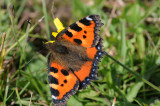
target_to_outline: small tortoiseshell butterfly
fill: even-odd
[[[56,37],[54,42],[50,43],[49,42],[46,44],[48,48],[51,52],[48,58],[48,77],[52,100],[54,105],[66,105],[67,103],[67,99],[72,95],[76,93],[79,89],[83,89],[87,87],[87,86],[92,80],[96,80],[97,78],[98,64],[101,59],[105,53],[102,49],[102,38],[100,38],[99,34],[100,28],[103,24],[102,22],[101,24],[100,16],[96,15],[90,15],[74,23],[67,28],[58,33]]]

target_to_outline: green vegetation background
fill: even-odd
[[[87,89],[78,92],[68,100],[68,106],[83,106],[81,105],[89,106],[106,105],[110,106],[116,97],[115,106],[138,106],[136,105],[145,106],[160,106],[160,0],[71,0],[54,0],[54,7],[53,9],[54,17],[58,17],[66,27],[70,24],[90,14],[96,14],[100,15],[104,25],[101,29],[100,34],[104,40],[104,49],[111,57],[105,56],[99,65],[98,80],[90,84]],[[13,105],[27,105],[33,106],[48,105],[52,105],[52,103],[48,84],[47,69],[47,51],[43,42],[49,40],[52,31],[57,31],[53,23],[53,19],[51,10],[53,2],[52,0],[0,0],[0,43],[1,47],[0,56],[0,105],[4,106]],[[4,38],[4,32],[6,32],[5,41]],[[43,16],[46,18],[40,20]],[[116,59],[115,62],[112,58],[112,57]],[[26,21],[30,20],[30,24]],[[120,63],[116,62],[116,60],[120,61]]]

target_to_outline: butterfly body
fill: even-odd
[[[48,77],[52,100],[55,106],[56,105],[66,105],[67,101],[68,98],[75,93],[80,89],[82,89],[86,88],[89,83],[93,80],[97,80],[97,76],[98,64],[105,52],[102,49],[102,40],[99,35],[99,30],[102,25],[100,18],[98,15],[91,15],[89,16],[84,18],[71,25],[67,28],[62,31],[58,34],[54,43],[49,43],[48,42],[47,47],[50,51],[51,52],[49,57],[48,58]]]
[[[49,50],[51,51],[50,58],[51,60],[55,61],[59,64],[63,66],[66,69],[70,69],[74,71],[76,71],[80,70],[81,66],[87,61],[91,60],[91,61],[93,60],[89,58],[86,54],[86,48],[78,45],[73,44],[68,41],[61,39],[63,40],[58,40],[54,43],[53,44],[49,44]]]

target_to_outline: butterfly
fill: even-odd
[[[98,64],[105,53],[102,49],[102,39],[99,35],[100,28],[103,24],[100,19],[100,15],[90,15],[70,25],[68,28],[64,29],[58,33],[56,37],[54,42],[50,43],[47,43],[46,45],[50,52],[50,54],[48,58],[48,77],[51,95],[52,100],[54,105],[66,105],[67,103],[68,98],[74,94],[79,90],[81,89],[85,89],[90,83],[92,81],[97,79]]]

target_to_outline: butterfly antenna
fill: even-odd
[[[33,55],[29,61],[22,66],[22,68],[25,68],[33,59],[36,55]],[[44,48],[39,51],[37,52],[42,53],[42,51],[46,48]]]

